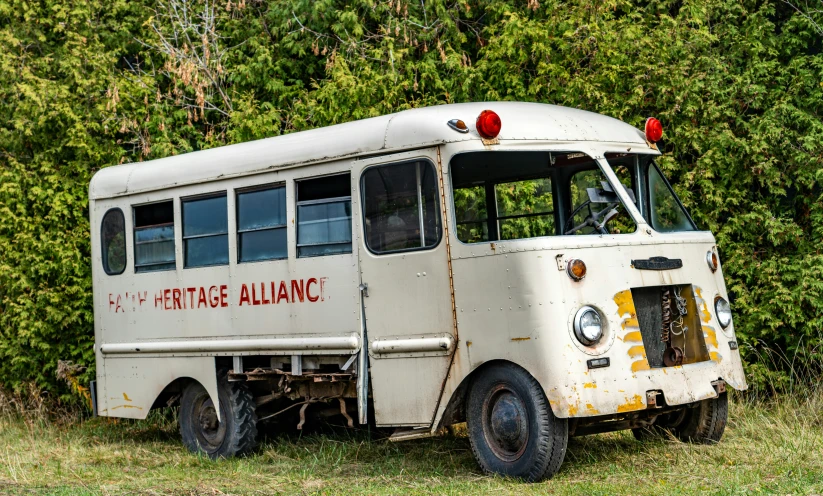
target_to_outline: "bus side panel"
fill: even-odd
[[[213,402],[217,403],[217,385],[214,357],[160,357],[154,358],[134,357],[98,358],[98,363],[103,363],[104,367],[98,370],[98,415],[139,419],[145,418],[158,396],[168,384],[179,378],[190,378],[196,380],[207,390]]]

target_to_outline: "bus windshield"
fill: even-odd
[[[670,184],[655,163],[652,156],[635,154],[607,154],[606,158],[609,164],[615,171],[622,170],[629,171],[628,177],[621,177],[621,181],[627,188],[631,187],[634,192],[643,192],[637,195],[636,203],[643,216],[652,228],[659,232],[673,232],[696,231],[697,227],[677,196]]]

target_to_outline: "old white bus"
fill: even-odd
[[[654,161],[663,128],[651,117],[644,131],[603,115],[551,105],[499,102],[444,105],[150,161],[109,167],[97,172],[90,184],[96,352],[95,411],[102,416],[144,418],[150,409],[178,404],[182,440],[191,450],[222,458],[253,451],[259,422],[294,422],[299,429],[315,409],[357,423],[394,428],[393,441],[432,435],[451,424],[466,421],[474,454],[483,470],[533,481],[549,477],[561,466],[569,437],[632,428],[639,439],[668,430],[687,442],[719,442],[727,420],[727,388],[746,389],[726,290],[713,234],[698,229]]]

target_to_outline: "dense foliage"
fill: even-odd
[[[57,359],[94,364],[87,185],[94,171],[111,164],[149,159],[440,103],[485,100],[524,100],[567,105],[611,115],[639,127],[648,115],[658,116],[665,125],[665,157],[660,162],[700,226],[716,232],[736,315],[736,328],[750,360],[765,346],[808,361],[820,357],[823,293],[823,59],[819,14],[801,0],[792,5],[781,0],[569,0],[392,0],[320,1],[198,0],[10,0],[0,4],[0,374],[0,383],[12,388],[31,381],[42,387],[54,386]],[[750,367],[761,382],[767,369]]]

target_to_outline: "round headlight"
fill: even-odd
[[[573,324],[576,338],[584,345],[589,346],[596,344],[601,339],[603,334],[602,329],[602,325],[600,316],[596,309],[590,306],[584,306],[576,313]]]
[[[729,302],[720,296],[715,297],[715,308],[717,319],[721,326],[725,329],[730,325],[732,318]]]

